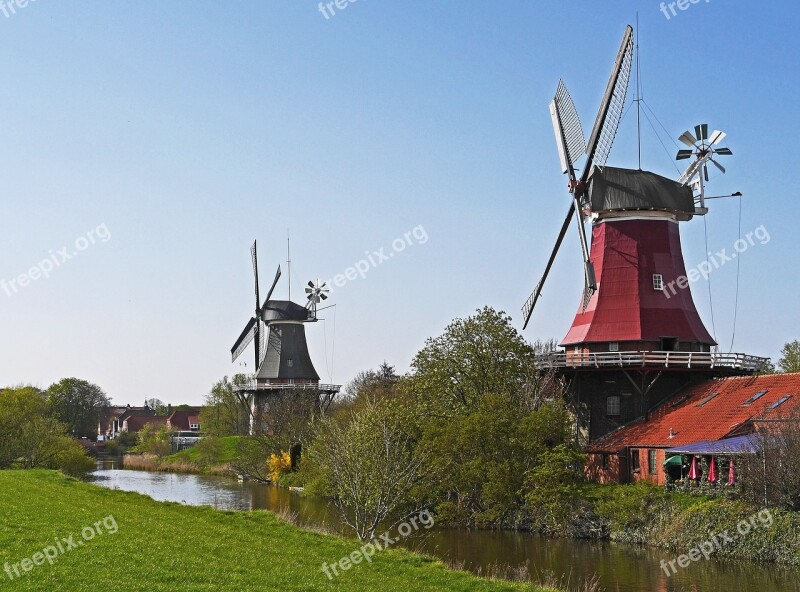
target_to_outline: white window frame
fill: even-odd
[[[653,274],[653,286],[654,290],[659,291],[664,291],[663,274]]]
[[[619,352],[619,342],[610,342],[609,345],[609,352]]]

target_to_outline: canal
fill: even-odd
[[[662,550],[607,542],[549,539],[528,533],[504,531],[483,531],[432,528],[397,544],[413,550],[422,551],[475,572],[483,572],[497,565],[515,568],[525,566],[535,576],[550,572],[575,584],[597,574],[602,591],[611,592],[727,592],[731,591],[800,592],[800,571],[769,565],[713,559],[697,562],[669,577],[660,567],[661,560],[671,561],[676,556]],[[142,493],[160,501],[169,501],[192,505],[206,505],[225,510],[291,510],[305,524],[325,525],[328,529],[346,533],[333,507],[324,501],[269,485],[239,482],[219,477],[120,470],[106,460],[93,475],[94,483],[109,488]]]

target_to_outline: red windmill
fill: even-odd
[[[542,277],[522,309],[526,327],[573,217],[577,222],[583,261],[584,289],[573,324],[559,345],[565,349],[540,359],[540,364],[568,375],[586,439],[592,439],[646,413],[669,396],[698,381],[713,376],[749,373],[756,370],[762,359],[738,354],[712,354],[716,342],[705,328],[692,299],[681,247],[679,224],[706,213],[704,188],[708,161],[725,171],[712,157],[732,153],[728,150],[714,148],[726,134],[715,131],[709,139],[707,125],[696,126],[696,137],[687,131],[680,140],[696,149],[679,151],[678,159],[697,157],[684,175],[677,181],[640,169],[613,168],[606,165],[624,110],[634,55],[633,28],[627,27],[587,145],[578,113],[563,82],[559,84],[550,108],[563,173],[567,173],[571,204]],[[584,222],[591,221],[591,249],[587,243]],[[580,177],[576,171],[576,162],[586,153]],[[697,200],[689,184],[693,182],[700,188]]]

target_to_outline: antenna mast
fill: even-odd
[[[638,166],[639,170],[642,170],[641,156],[641,135],[640,112],[641,101],[640,64],[639,37],[640,36],[639,27],[639,14],[637,10],[636,19],[636,97],[635,101],[637,105],[637,137],[638,159]]]

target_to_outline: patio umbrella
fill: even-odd
[[[697,460],[697,456],[693,456],[688,476],[689,479],[696,480],[700,480],[700,474]]]
[[[731,458],[729,466],[728,483],[732,485],[736,484],[736,472],[733,458]]]
[[[709,468],[708,479],[709,483],[715,484],[718,480],[718,476],[716,464],[715,457],[712,456]]]

